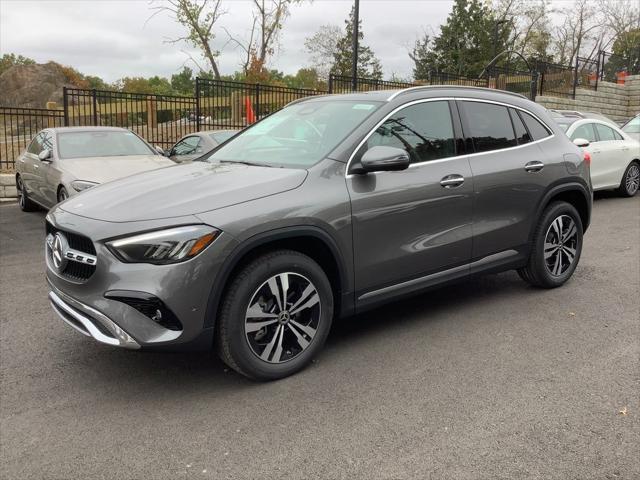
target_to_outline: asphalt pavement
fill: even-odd
[[[625,200],[608,194],[595,200],[592,226],[586,235],[582,259],[572,280],[562,288],[548,291],[527,287],[513,271],[465,281],[337,323],[322,354],[302,373],[275,383],[253,383],[227,369],[214,354],[148,353],[115,349],[94,343],[54,318],[47,301],[43,259],[44,212],[21,213],[16,205],[0,205],[0,479],[224,479],[290,478],[295,479],[640,479],[640,197]]]

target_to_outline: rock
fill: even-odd
[[[45,108],[47,102],[56,102],[61,106],[63,102],[63,86],[74,87],[69,81],[62,66],[54,62],[44,64],[24,65],[17,65],[10,68],[0,75],[0,105],[14,107]]]

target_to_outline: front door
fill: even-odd
[[[472,211],[473,181],[467,157],[456,153],[456,143],[449,101],[442,100],[423,102],[404,107],[394,113],[368,137],[353,159],[351,165],[357,165],[364,152],[373,146],[384,145],[405,149],[410,156],[412,164],[407,170],[395,172],[380,172],[348,175],[347,184],[352,206],[356,296],[360,304],[378,300],[421,283],[421,279],[450,268],[465,266],[470,261],[472,241]]]

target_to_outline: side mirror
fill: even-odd
[[[39,160],[45,162],[49,162],[51,161],[52,153],[50,149],[45,149],[40,152],[38,156]]]
[[[577,138],[573,140],[573,142],[574,144],[579,147],[587,147],[591,144],[590,143],[587,139],[581,138]]]
[[[160,155],[165,156],[169,156],[167,152],[159,146],[154,146],[155,149]]]
[[[387,171],[398,171],[407,169],[410,164],[410,157],[406,151],[396,147],[380,146],[374,146],[365,152],[360,161],[364,172]]]

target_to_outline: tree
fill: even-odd
[[[241,66],[244,72],[248,73],[251,67],[253,75],[266,68],[270,57],[274,55],[279,40],[279,36],[286,19],[290,14],[290,7],[305,0],[253,0],[253,17],[248,39],[241,39],[231,34],[226,28],[225,30],[230,40],[243,50],[244,58]]]
[[[193,77],[193,72],[191,68],[184,66],[181,72],[176,74],[173,74],[171,78],[171,86],[174,91],[182,95],[194,95],[195,85],[195,81]]]
[[[440,34],[433,39],[433,65],[436,69],[450,73],[467,76],[475,76],[481,73],[484,68],[492,59],[494,50],[500,52],[506,49],[507,40],[510,36],[511,28],[508,22],[502,25],[495,46],[493,36],[497,19],[493,10],[480,0],[455,0],[453,8],[446,21],[440,28]]]
[[[346,27],[344,35],[338,39],[331,69],[332,74],[351,77],[352,73],[352,65],[353,47],[352,43],[354,22],[355,9],[352,7],[349,17],[345,22]],[[363,20],[359,19],[358,37],[359,41],[358,54],[357,76],[365,78],[382,79],[382,68],[380,62],[371,48],[367,46],[363,43],[364,35],[361,25]]]
[[[640,74],[640,27],[632,30],[624,32],[617,36],[613,44],[612,51],[613,55],[609,57],[607,62],[604,67],[606,78],[612,80],[616,78],[615,74],[622,71],[625,71],[630,74],[635,75]]]
[[[408,53],[410,58],[414,63],[413,72],[413,80],[424,80],[429,78],[430,71],[435,68],[434,61],[434,53],[431,48],[431,37],[425,32],[422,37],[416,40],[412,50]]]
[[[309,54],[312,67],[316,70],[321,78],[327,79],[334,62],[334,58],[337,52],[338,42],[342,35],[342,31],[340,27],[336,25],[322,25],[314,35],[306,38],[304,43],[306,52]]]
[[[607,30],[601,10],[590,0],[575,0],[573,4],[560,10],[563,20],[556,28],[554,43],[555,53],[558,63],[572,65],[576,62],[576,57],[581,55],[587,58],[595,58],[597,53],[606,43]],[[582,51],[589,48],[588,52]]]
[[[21,55],[16,55],[12,53],[8,54],[5,54],[0,57],[0,75],[10,68],[16,65],[32,65],[36,63],[33,59],[25,57]]]
[[[152,8],[157,11],[154,15],[161,12],[167,12],[173,15],[178,23],[185,27],[188,31],[187,35],[169,41],[174,44],[185,40],[201,51],[203,56],[209,64],[211,71],[216,79],[221,78],[217,62],[220,52],[212,48],[212,43],[216,35],[213,29],[216,23],[226,12],[221,9],[221,0],[166,0],[160,5]],[[205,70],[191,57],[190,58],[201,70]]]

